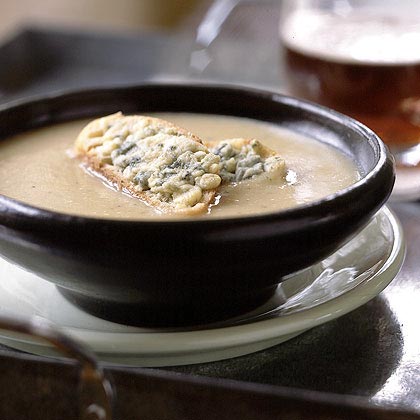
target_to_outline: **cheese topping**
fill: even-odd
[[[210,204],[216,190],[221,183],[238,182],[264,173],[271,180],[285,175],[285,163],[274,151],[262,145],[259,141],[239,138],[224,140],[209,150],[198,137],[166,121],[156,118],[140,116],[126,116],[118,113],[92,121],[80,134],[76,142],[76,149],[86,156],[95,169],[109,180],[132,194],[165,211],[192,209],[198,204],[202,212]]]
[[[172,203],[175,208],[185,208],[192,207],[202,199],[204,191],[216,189],[221,184],[221,179],[218,174],[220,170],[220,157],[210,152],[207,147],[191,135],[165,121],[146,117],[125,117],[120,114],[117,119],[106,117],[99,123],[100,131],[93,130],[89,135],[92,140],[88,154],[93,155],[105,165],[110,165],[122,179],[131,183],[133,191],[152,193],[157,200],[167,203]],[[97,143],[93,140],[98,137],[102,138]]]
[[[249,140],[240,138],[228,139],[221,142],[215,147],[211,151],[220,157],[221,168],[220,173],[223,183],[236,182],[256,176],[265,173],[270,179],[274,179],[284,177],[286,173],[285,161],[279,156],[255,139]]]

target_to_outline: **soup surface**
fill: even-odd
[[[259,177],[221,188],[215,204],[211,206],[208,214],[193,217],[232,217],[271,212],[296,206],[327,196],[350,185],[359,179],[358,171],[350,159],[331,147],[267,123],[241,118],[209,115],[168,113],[164,114],[149,114],[170,121],[196,134],[205,141],[217,141],[236,137],[255,138],[281,155],[286,162],[287,174],[286,179],[271,181],[263,177]],[[158,213],[137,199],[115,190],[97,177],[86,172],[71,152],[75,138],[89,120],[78,120],[20,134],[0,142],[0,193],[35,206],[60,212],[100,218],[134,219],[181,218],[185,217]]]

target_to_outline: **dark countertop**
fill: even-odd
[[[365,401],[420,411],[420,329],[418,324],[420,310],[420,203],[394,203],[390,205],[402,223],[407,242],[407,256],[401,271],[392,283],[378,297],[356,310],[338,319],[313,329],[281,345],[253,354],[219,362],[170,368],[166,371],[280,386],[362,397]],[[273,86],[280,76],[278,90],[282,87],[277,50],[274,54],[268,54],[266,50],[259,53],[261,59],[247,64],[245,71],[241,74],[234,62],[226,63],[225,57],[230,52],[228,43],[215,52],[211,64],[200,76],[187,67],[189,55],[185,53],[192,44],[184,39],[140,38],[139,54],[131,57],[141,57],[141,49],[146,47],[150,58],[142,71],[134,72],[129,65],[121,69],[106,69],[106,57],[99,51],[100,64],[86,55],[84,36],[89,37],[89,51],[96,50],[101,44],[104,49],[109,40],[94,36],[59,33],[33,30],[24,32],[0,50],[0,62],[3,68],[11,63],[24,77],[11,84],[0,70],[0,101],[4,102],[58,89],[155,80],[209,80],[216,80],[226,83],[233,82],[246,85]],[[34,49],[43,47],[48,42],[47,63],[35,72],[30,72]],[[78,51],[68,63],[66,50],[72,37],[78,40]],[[128,39],[123,38],[114,39],[114,49],[136,41],[135,36]],[[3,346],[0,350],[0,357],[9,357],[15,353]],[[166,53],[174,43],[183,47],[168,57]],[[66,73],[60,74],[60,67],[65,61],[67,68]],[[102,69],[100,79],[94,79],[99,65]],[[169,61],[162,71],[162,57]],[[256,39],[259,44],[266,41],[265,37]],[[133,373],[145,370],[132,368]],[[85,75],[80,85],[80,75]],[[5,51],[9,54],[8,63]],[[234,60],[239,60],[239,53]],[[264,68],[271,69],[264,73]]]

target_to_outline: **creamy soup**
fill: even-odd
[[[267,123],[242,118],[206,115],[168,113],[154,115],[172,122],[196,134],[205,141],[216,141],[236,137],[255,138],[279,153],[286,162],[287,174],[285,179],[271,181],[264,176],[221,187],[215,203],[210,208],[208,214],[193,217],[231,217],[276,211],[300,205],[329,195],[354,183],[359,177],[357,169],[348,157],[331,147]],[[87,124],[88,120],[78,120],[20,134],[0,142],[0,193],[32,205],[60,212],[94,217],[123,219],[178,218],[183,217],[160,214],[137,199],[115,190],[97,177],[86,172],[71,152],[74,141],[81,129]]]

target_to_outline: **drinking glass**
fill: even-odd
[[[393,196],[397,198],[420,198],[420,1],[413,0],[283,0],[279,31],[283,52],[284,74],[286,78],[288,93],[332,108],[358,119],[376,132],[394,153],[397,165],[397,181]]]

